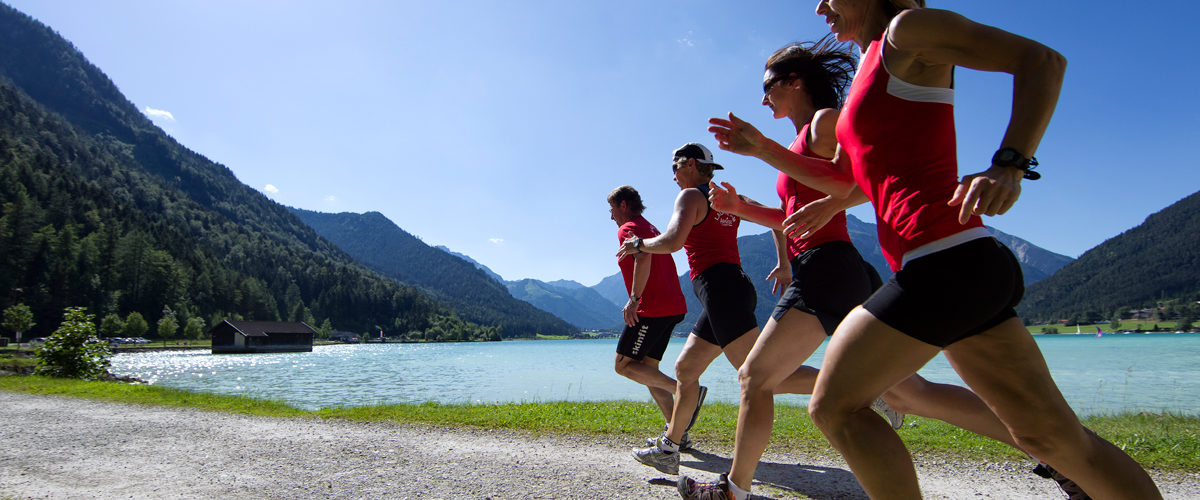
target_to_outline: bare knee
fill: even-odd
[[[679,385],[686,386],[693,384],[698,383],[699,378],[707,367],[707,363],[699,363],[688,360],[678,360],[675,365],[676,378]]]
[[[852,409],[835,401],[834,398],[825,397],[822,395],[814,395],[810,401],[808,409],[809,414],[815,425],[828,435],[831,430],[839,428],[844,425],[851,413]]]
[[[770,374],[759,369],[751,363],[744,363],[738,371],[738,380],[743,395],[755,393],[772,392],[773,387],[769,387],[770,383],[768,379]]]
[[[618,356],[615,362],[614,368],[616,373],[627,378],[632,378],[634,371],[634,365],[643,363],[642,362],[626,356]]]

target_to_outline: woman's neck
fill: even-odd
[[[800,133],[804,127],[810,123],[815,115],[815,111],[810,108],[804,111],[789,114],[789,118],[792,122],[794,126],[796,134]]]
[[[858,44],[860,51],[865,52],[870,43],[875,40],[880,39],[883,35],[894,16],[887,12],[881,7],[873,6],[870,9],[859,33],[855,38],[857,44]]]

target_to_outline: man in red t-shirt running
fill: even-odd
[[[615,367],[617,373],[647,387],[667,422],[671,421],[674,403],[673,396],[677,382],[659,370],[659,365],[674,328],[686,315],[686,305],[673,258],[668,254],[637,254],[619,259],[619,264],[629,298],[623,308],[624,329],[617,344]],[[641,215],[645,208],[639,194],[633,187],[626,185],[614,189],[608,196],[611,218],[619,227],[617,235],[619,243],[634,237],[649,239],[658,235],[660,231]]]

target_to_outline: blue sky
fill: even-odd
[[[761,104],[761,67],[767,55],[784,44],[821,38],[828,30],[813,12],[817,1],[548,1],[490,2],[310,1],[2,0],[57,30],[115,82],[128,98],[182,144],[231,169],[240,180],[285,205],[326,212],[380,212],[426,242],[467,254],[509,279],[574,280],[589,286],[617,271],[615,226],[608,218],[605,196],[615,186],[631,183],[644,195],[649,220],[664,229],[677,191],[669,170],[671,150],[688,141],[705,142],[727,168],[717,175],[753,198],[775,204],[774,170],[756,160],[719,151],[706,128],[707,118],[733,111],[781,142],[792,139],[790,123],[773,120]],[[1074,257],[1143,221],[1145,217],[1200,189],[1200,172],[1192,149],[1200,140],[1200,66],[1191,55],[1200,5],[1186,0],[1141,4],[1122,2],[931,0],[931,4],[1045,43],[1066,55],[1070,64],[1057,111],[1038,152],[1044,179],[1025,183],[1021,201],[1007,214],[984,222],[1050,250]],[[982,171],[1003,134],[1011,102],[1010,76],[959,70],[956,108],[961,173]],[[850,213],[873,223],[869,208],[857,207]],[[742,234],[763,232],[747,222]]]

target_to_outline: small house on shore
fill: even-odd
[[[330,339],[334,341],[346,343],[359,343],[360,341],[358,334],[352,332],[342,331],[336,331],[331,334]]]
[[[311,352],[313,348],[313,340],[316,332],[312,327],[302,322],[234,321],[227,320],[209,330],[212,340],[212,353],[267,353],[290,352]]]

